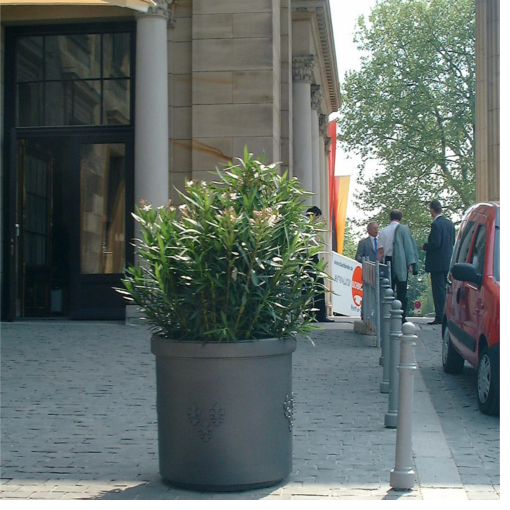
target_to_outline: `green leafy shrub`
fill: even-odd
[[[314,329],[310,313],[313,293],[325,288],[316,281],[314,274],[328,278],[323,272],[323,263],[315,264],[310,258],[322,249],[316,242],[320,228],[306,219],[302,198],[309,193],[301,189],[298,180],[279,175],[275,165],[264,165],[245,150],[245,158],[217,173],[219,181],[211,183],[189,181],[182,196],[184,204],[176,208],[170,205],[156,209],[144,204],[134,216],[141,227],[141,239],[137,240],[139,265],[127,268],[123,282],[125,289],[116,289],[138,305],[153,331],[174,340],[232,342],[302,334]]]

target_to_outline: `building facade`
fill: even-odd
[[[243,154],[245,145],[256,157],[264,154],[267,162],[280,162],[280,167],[299,179],[328,218],[328,117],[341,106],[329,0],[112,0],[81,2],[49,2],[62,5],[19,5],[38,2],[2,2],[0,14],[2,87],[1,112],[2,317],[6,319],[60,315],[78,319],[124,318],[125,306],[122,297],[115,292],[126,264],[135,260],[131,241],[135,234],[131,212],[142,199],[158,207],[171,199],[173,204],[180,204],[179,193],[188,179],[210,180],[212,170]]]
[[[475,143],[476,151],[476,198],[478,202],[485,201],[500,200],[500,0],[476,0],[476,38],[476,138]]]

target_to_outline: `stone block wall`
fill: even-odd
[[[175,6],[173,23],[169,25],[168,34],[168,73],[169,99],[168,103],[169,111],[169,197],[174,205],[182,203],[176,189],[183,190],[185,181],[192,179],[191,153],[192,137],[192,32],[192,0],[181,0]]]
[[[0,149],[1,147],[0,156],[0,240],[0,282],[4,282],[4,268],[3,259],[5,244],[3,232],[4,204],[3,196],[4,184],[4,173],[3,169],[4,149],[4,142],[5,138],[4,133],[4,83],[5,79],[4,75],[5,49],[5,30],[3,26],[0,26]]]
[[[281,161],[281,91],[282,83],[281,50],[281,0],[194,0],[192,4],[191,25],[191,172],[194,179],[209,180],[215,168],[243,155],[245,146],[257,156],[265,155],[268,162]],[[177,26],[183,20],[179,17],[176,21],[176,32],[181,33]],[[174,40],[174,54],[177,59]],[[176,143],[174,135],[174,152]]]

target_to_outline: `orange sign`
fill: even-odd
[[[363,298],[362,283],[362,268],[359,266],[354,269],[352,276],[352,298],[354,303],[357,307],[361,306],[362,296]]]

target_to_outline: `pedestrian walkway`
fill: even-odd
[[[173,488],[162,481],[158,473],[157,433],[154,358],[150,352],[149,333],[144,327],[107,322],[33,321],[1,324],[1,477],[0,498],[8,500],[45,499],[150,500],[260,500],[380,500],[499,499],[499,418],[481,415],[476,408],[476,397],[471,368],[460,379],[442,373],[440,353],[440,327],[418,325],[417,360],[420,368],[415,375],[413,430],[413,459],[417,482],[411,491],[394,491],[389,486],[390,471],[394,468],[396,430],[384,428],[384,415],[388,409],[388,395],[379,392],[383,368],[379,365],[380,349],[375,346],[375,337],[353,333],[354,318],[336,318],[335,324],[325,324],[323,331],[312,334],[313,344],[302,337],[293,358],[293,387],[295,406],[293,471],[287,479],[275,487],[235,493],[202,493]],[[454,402],[460,386],[463,402]]]

